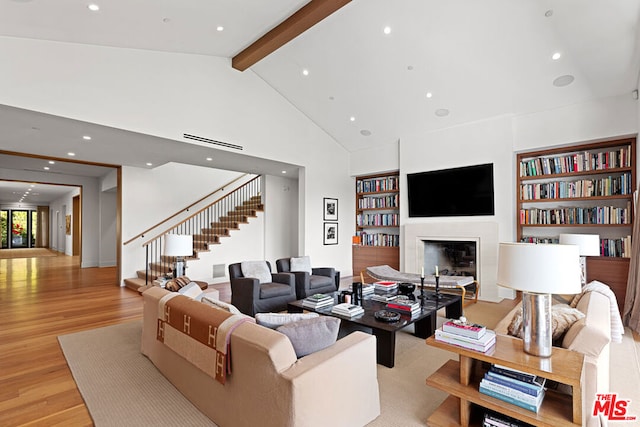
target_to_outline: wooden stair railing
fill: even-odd
[[[185,261],[198,259],[198,253],[209,251],[209,245],[221,243],[221,239],[230,236],[230,230],[239,229],[240,225],[248,222],[251,217],[256,217],[258,212],[264,211],[261,193],[262,180],[258,175],[235,190],[219,198],[178,223],[166,229],[142,244],[145,249],[145,265],[144,278],[146,287],[157,277],[166,276],[173,272],[173,265],[176,257],[164,256],[165,235],[170,234],[193,235],[193,255],[185,257]],[[137,236],[142,237],[143,233]]]

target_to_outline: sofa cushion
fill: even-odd
[[[202,296],[201,301],[203,303],[214,307],[220,309],[227,311],[233,314],[242,314],[234,305],[212,298],[207,297],[206,294]]]
[[[292,291],[292,287],[288,285],[284,284],[277,283],[268,283],[260,285],[260,299],[264,299],[276,297],[281,296],[285,296],[290,295]]]
[[[286,324],[302,320],[320,317],[318,313],[256,313],[255,317],[256,323],[269,328],[274,329]]]
[[[307,272],[310,274],[312,273],[311,262],[309,256],[305,256],[301,257],[292,257],[290,260],[290,271],[295,272]]]
[[[276,330],[287,336],[291,342],[298,358],[305,356],[328,347],[334,344],[337,338],[340,324],[340,319],[334,317],[324,316],[292,322],[279,327]]]
[[[241,270],[244,277],[250,278],[254,278],[258,279],[260,283],[267,283],[272,282],[272,276],[266,261],[246,261],[241,263]]]
[[[551,314],[552,320],[552,340],[555,341],[559,340],[572,325],[577,321],[585,317],[584,313],[566,304],[556,304],[552,306]],[[508,329],[508,334],[517,337],[522,338],[523,326],[522,310],[521,308],[515,312]]]

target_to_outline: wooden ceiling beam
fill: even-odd
[[[256,41],[232,58],[232,67],[240,71],[245,70],[307,30],[350,2],[352,0],[312,0],[277,26],[265,34]]]

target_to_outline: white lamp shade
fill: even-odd
[[[193,254],[193,235],[187,235],[167,234],[165,237],[165,250],[164,255],[169,256],[189,256]]]
[[[581,271],[578,247],[574,245],[515,243],[514,243],[499,243],[497,285],[531,293],[548,294],[576,294],[581,292]]]
[[[582,234],[559,234],[559,243],[567,245],[577,245],[579,248],[579,252],[580,256],[600,256],[600,240],[598,235]]]

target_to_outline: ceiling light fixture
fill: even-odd
[[[206,159],[207,161],[211,161],[214,160],[210,157],[207,157]]]
[[[68,156],[73,156],[71,157],[75,156],[75,153],[74,152],[68,152],[68,154],[67,152]]]
[[[54,163],[55,165],[55,161],[48,161],[48,163],[53,165]]]
[[[561,53],[560,52],[556,52],[552,55],[552,59],[555,60],[556,60],[560,59],[561,55]]]
[[[288,171],[284,170],[280,172],[282,172],[282,174],[286,174],[287,172]]]
[[[557,87],[562,87],[567,86],[573,82],[575,78],[571,75],[565,75],[558,77],[553,81],[553,85]]]
[[[86,7],[88,7],[88,9],[94,12],[99,11],[100,7],[96,4],[90,4]]]
[[[438,109],[435,111],[435,115],[439,117],[444,117],[448,116],[450,112],[449,111],[448,109],[440,108],[442,109]]]
[[[152,166],[153,164],[149,162],[148,163],[147,161],[146,166]]]
[[[385,26],[383,30],[384,34],[389,35],[391,32],[391,27],[387,26]]]
[[[355,117],[353,116],[351,116],[350,119],[351,122],[354,122],[355,121]]]
[[[309,73],[308,69],[304,69],[303,68],[302,73],[304,76],[308,76],[309,74]]]
[[[222,26],[217,26],[216,29],[218,32],[222,32],[224,29],[224,27]]]
[[[433,96],[431,92],[427,92],[426,95],[427,98],[432,98],[432,96]]]
[[[46,166],[42,169],[46,170],[50,170],[50,168]]]
[[[91,140],[92,138],[91,136],[85,135],[82,137],[84,140]]]
[[[360,134],[364,136],[371,136],[372,132],[366,129],[364,129],[360,131]]]

